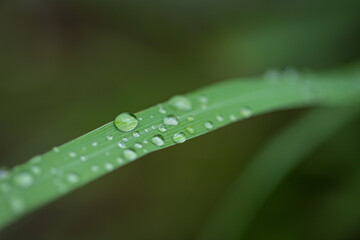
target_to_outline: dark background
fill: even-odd
[[[0,1],[0,125],[1,139],[0,166],[11,167],[85,133],[113,119],[119,113],[124,111],[135,112],[165,100],[176,94],[187,92],[209,84],[230,78],[262,74],[266,69],[292,66],[301,69],[324,70],[349,64],[360,60],[360,4],[359,0],[327,1],[313,0],[283,1],[167,0],[138,1],[130,0],[44,1],[38,0]],[[20,220],[0,234],[2,239],[195,239],[206,220],[233,180],[244,167],[278,131],[308,109],[272,113],[249,119],[174,147],[157,152],[115,171]],[[351,240],[360,239],[360,148],[360,126],[354,122],[335,135],[300,164],[273,193],[247,230],[242,239],[346,239]]]

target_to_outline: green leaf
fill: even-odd
[[[23,215],[63,195],[104,175],[109,172],[151,152],[177,144],[245,118],[256,115],[281,109],[289,109],[297,107],[345,105],[359,102],[360,91],[359,68],[354,67],[337,71],[316,74],[312,73],[298,73],[290,68],[284,72],[270,71],[264,76],[231,80],[207,87],[182,96],[176,96],[168,101],[135,114],[137,124],[130,118],[124,121],[133,124],[127,128],[123,125],[116,127],[113,121],[95,130],[39,156],[34,157],[24,164],[14,167],[8,172],[1,171],[0,196],[0,227],[2,228]]]

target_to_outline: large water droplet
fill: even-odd
[[[20,172],[15,175],[13,180],[16,186],[17,185],[18,187],[25,188],[29,187],[33,184],[34,180],[33,176],[28,172],[26,171],[22,171],[24,172]]]
[[[136,116],[130,113],[124,112],[126,113],[122,113],[117,116],[114,122],[116,127],[121,131],[124,132],[128,132],[134,129],[135,129],[138,124],[138,120],[137,120]]]
[[[67,182],[72,183],[77,183],[79,181],[79,177],[78,174],[74,173],[68,173],[66,176],[66,178]]]
[[[213,128],[213,123],[210,121],[206,122],[205,121],[204,127],[205,125],[205,128],[209,130]]]
[[[170,115],[169,115],[166,117],[165,117],[163,121],[165,125],[169,125],[174,126],[178,125],[179,122],[177,116],[172,114]]]
[[[126,149],[123,151],[123,155],[125,159],[131,161],[136,159],[137,157],[137,155],[135,151],[131,149]]]
[[[178,95],[173,97],[169,100],[170,107],[171,105],[175,110],[182,111],[186,111],[191,110],[192,106],[192,105],[189,99],[183,96]]]
[[[252,115],[252,109],[249,107],[243,107],[240,111],[242,116],[247,117],[253,116]]]
[[[184,133],[180,132],[179,133],[175,133],[173,136],[173,141],[176,143],[182,143],[186,141],[186,137]]]
[[[153,144],[157,145],[155,146],[160,146],[164,145],[164,140],[163,136],[159,135],[154,135],[156,136],[153,136],[151,140]]]

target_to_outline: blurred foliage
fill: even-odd
[[[10,167],[91,130],[113,119],[121,111],[135,112],[164,100],[177,93],[182,93],[226,78],[259,74],[272,67],[294,66],[300,69],[323,69],[358,61],[360,56],[360,28],[359,1],[352,0],[338,1],[286,1],[282,0],[270,1],[188,1],[127,1],[104,0],[72,1],[17,0],[0,2],[0,80],[0,97],[1,165]],[[237,174],[271,136],[292,119],[307,109],[263,115],[228,127],[176,147],[152,154],[117,171],[55,202],[23,219],[0,234],[0,239],[21,239],[30,236],[35,239],[194,239],[202,225]],[[360,238],[359,190],[360,122],[351,125],[331,139],[301,164],[271,196],[247,230],[244,239],[354,239]],[[150,89],[158,94],[148,95]]]

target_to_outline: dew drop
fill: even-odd
[[[98,146],[98,143],[97,142],[93,142],[92,145],[94,147]]]
[[[252,115],[252,111],[250,107],[243,107],[240,111],[242,115],[242,116],[247,117],[253,116]]]
[[[122,140],[125,142],[128,142],[128,139],[124,137]]]
[[[160,146],[164,145],[164,138],[160,135],[157,135],[153,136],[151,140],[153,144],[157,145],[155,146]]]
[[[188,122],[189,121],[193,121],[194,119],[195,118],[191,115],[187,117]]]
[[[133,134],[134,137],[139,137],[140,135],[141,134],[137,131],[133,132]]]
[[[204,125],[207,130],[208,128],[208,130],[213,128],[213,123],[210,121],[207,122],[206,121]]]
[[[124,143],[120,142],[118,144],[119,149],[120,148],[125,148],[126,147]]]
[[[139,117],[139,121],[142,121],[144,119],[141,117]]]
[[[40,174],[41,173],[41,169],[38,165],[34,165],[31,167],[31,171],[35,174]]]
[[[163,114],[167,113],[166,112],[166,111],[162,105],[160,105],[159,108],[159,112]]]
[[[140,143],[135,143],[134,146],[139,149],[143,148],[142,144]]]
[[[79,180],[79,176],[75,173],[68,173],[66,176],[66,178],[67,182],[72,183],[77,183]]]
[[[151,114],[150,118],[154,118],[153,114],[152,116]]]
[[[229,117],[230,120],[232,121],[236,121],[236,119],[237,119],[235,115],[231,114]]]
[[[147,129],[144,130],[145,132],[149,132],[149,130]]]
[[[143,142],[144,144],[148,144],[148,140],[146,139],[144,139]]]
[[[123,151],[123,155],[125,159],[131,161],[136,159],[137,157],[137,155],[135,151],[131,149],[126,149]]]
[[[163,121],[165,125],[169,125],[174,126],[178,125],[179,122],[177,117],[175,115],[171,114],[172,115],[167,115],[169,116],[165,117]]]
[[[187,98],[183,96],[178,95],[173,97],[169,100],[170,107],[171,105],[175,110],[182,111],[186,111],[191,110],[192,106],[191,101]]]
[[[204,104],[208,103],[208,98],[205,96],[199,96],[199,101],[202,103],[206,103]]]
[[[124,163],[124,160],[120,157],[119,157],[116,159],[117,163],[122,164]]]
[[[112,139],[113,141],[113,136],[109,135],[108,137],[107,135],[107,140],[111,141]]]
[[[122,113],[117,116],[114,122],[116,127],[121,131],[123,132],[127,132],[131,131],[136,128],[137,124],[138,126],[138,121],[135,115],[130,113],[124,112],[126,113]]]
[[[84,162],[87,160],[85,156],[81,155],[83,156],[80,156],[80,160]]]
[[[33,184],[34,180],[33,176],[28,172],[26,171],[22,171],[24,172],[20,172],[15,175],[13,180],[14,180],[15,185],[19,186],[17,187],[25,188],[29,187]]]
[[[113,164],[109,162],[105,163],[105,169],[108,171],[112,171],[114,168]]]
[[[25,209],[25,207],[23,202],[20,198],[14,197],[16,198],[11,198],[10,203],[11,209],[16,213],[20,213],[24,211]]]
[[[182,143],[186,141],[186,137],[184,133],[180,132],[179,133],[175,133],[173,136],[173,141],[176,143]]]
[[[216,115],[216,117],[217,121],[221,122],[225,120],[224,119],[221,115]]]
[[[271,83],[278,83],[281,77],[281,74],[279,70],[275,69],[268,69],[264,74],[264,79],[267,81]]]
[[[159,128],[158,128],[160,132],[165,132],[167,130],[166,127],[162,124],[160,124]]]
[[[53,150],[56,154],[57,153],[60,151],[59,147],[54,147]]]
[[[69,152],[69,156],[72,158],[75,158],[76,157],[76,153],[74,152]]]
[[[93,165],[92,164],[91,169],[93,172],[98,172],[99,170],[99,166],[97,165]]]
[[[39,163],[42,159],[42,157],[40,156],[36,156],[32,158],[29,160],[31,163]]]
[[[190,134],[194,134],[195,133],[195,129],[194,128],[189,126],[189,127],[186,128],[186,131]]]
[[[9,176],[9,172],[5,169],[0,169],[0,180],[3,179],[7,178]]]

